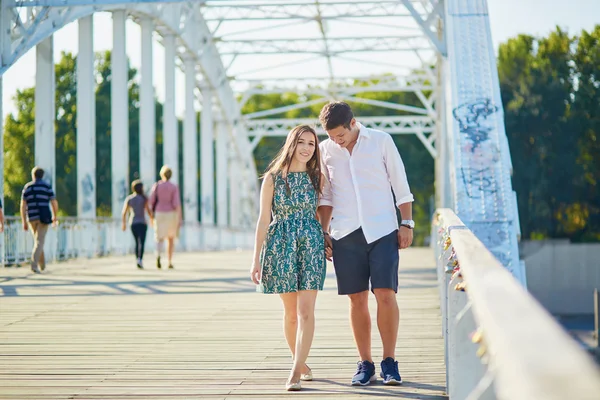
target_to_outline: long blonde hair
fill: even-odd
[[[307,172],[317,193],[321,193],[321,167],[319,145],[318,137],[315,130],[310,125],[300,125],[293,128],[288,134],[284,145],[269,165],[265,173],[265,176],[270,174],[274,175],[278,173],[283,173],[285,182],[289,192],[288,178],[287,177],[292,160],[295,153],[300,136],[306,132],[311,132],[315,140],[315,151],[312,157],[307,163]]]

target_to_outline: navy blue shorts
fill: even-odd
[[[338,240],[332,239],[333,249],[333,262],[337,279],[338,293],[342,295],[354,294],[368,290],[370,284],[371,290],[381,288],[388,288],[397,292],[398,286],[398,270],[399,258],[397,230],[369,244],[365,238],[361,227],[359,229]]]

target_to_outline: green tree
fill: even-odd
[[[580,186],[578,193],[581,202],[573,205],[564,210],[563,218],[566,228],[573,232],[575,240],[590,241],[600,241],[600,187],[599,183],[600,171],[600,31],[599,24],[591,32],[583,31],[580,36],[574,54],[574,69],[573,84],[575,89],[572,99],[572,117],[579,133],[579,156],[577,162],[581,165]]]
[[[598,66],[599,61],[598,28],[590,34],[583,31],[580,37],[572,37],[566,32],[558,28],[542,39],[522,34],[499,47],[498,68],[508,136],[514,170],[513,185],[517,193],[522,233],[525,238],[568,237],[574,240],[598,239],[598,203],[594,199],[598,198],[594,179],[597,163],[593,154],[598,154],[596,137],[598,130],[597,114],[600,101],[598,89]]]
[[[34,162],[34,140],[35,134],[34,101],[35,88],[28,88],[23,90],[19,90],[14,97],[17,113],[16,118],[12,113],[7,116],[4,129],[4,143],[5,147],[4,156],[4,212],[8,215],[17,215],[19,212],[19,203],[22,189],[24,184],[32,178],[30,172]]]

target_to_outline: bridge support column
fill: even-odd
[[[447,93],[451,92],[451,88],[446,79],[447,74],[446,70],[447,66],[443,57],[438,54],[437,65],[437,93],[436,112],[437,116],[436,123],[436,143],[437,156],[435,160],[435,179],[436,201],[436,208],[453,208],[450,190],[450,161],[448,152],[449,144],[446,111],[446,107],[447,101],[446,97]]]
[[[140,96],[140,131],[139,135],[140,139],[139,150],[140,164],[140,178],[144,184],[146,192],[148,191],[153,183],[157,178],[156,169],[156,137],[155,96],[153,84],[153,46],[152,37],[154,28],[152,20],[145,16],[141,21],[141,73]]]
[[[79,20],[79,46],[77,58],[77,176],[78,182],[77,199],[78,217],[83,218],[96,218],[96,176],[95,97],[94,60],[93,35],[93,17],[89,16]]]
[[[176,52],[174,35],[168,34],[163,39],[165,54],[165,96],[163,116],[163,164],[169,165],[173,172],[171,181],[176,184],[179,182],[178,167],[178,129],[177,120],[175,114],[175,62]]]
[[[510,175],[510,158],[507,152],[502,104],[494,50],[490,31],[487,2],[483,0],[476,2],[464,2],[460,0],[445,0],[445,20],[448,55],[449,78],[452,82],[451,101],[446,105],[452,109],[448,117],[448,128],[453,138],[451,151],[454,183],[454,204],[456,213],[494,255],[521,283],[525,285],[525,272],[519,259],[517,232],[518,222],[518,212],[515,206]]]
[[[126,12],[117,10],[113,14],[113,48],[111,58],[111,127],[111,148],[112,188],[112,218],[119,218],[122,208],[122,204],[129,191],[129,144],[128,91],[128,65],[126,51]]]
[[[51,36],[41,42],[36,47],[36,76],[35,99],[36,108],[35,111],[35,148],[34,152],[35,164],[39,166],[45,170],[45,178],[55,189],[55,71],[53,57],[53,36]]]
[[[217,190],[217,224],[221,227],[226,227],[228,224],[228,215],[229,209],[227,193],[228,191],[228,147],[229,139],[228,128],[225,122],[221,122],[217,124],[216,141],[216,150],[217,180],[216,184]]]
[[[214,225],[214,164],[213,130],[214,128],[212,110],[212,94],[209,88],[203,92],[203,100],[201,116],[201,198],[202,202],[201,207],[201,221],[204,226],[210,226]]]
[[[197,194],[198,170],[198,152],[197,129],[197,117],[194,104],[195,100],[194,92],[196,85],[196,76],[195,63],[192,58],[186,58],[184,62],[186,83],[186,101],[184,129],[183,164],[183,178],[184,217],[186,222],[198,222],[198,198]]]
[[[231,143],[230,150],[229,175],[230,199],[229,197],[230,217],[230,226],[237,229],[240,225],[241,215],[242,214],[240,196],[241,185],[243,184],[243,177],[242,164],[239,159],[237,152],[236,152],[234,143]]]
[[[2,202],[2,206],[4,209],[4,189],[3,191],[4,183],[4,149],[3,130],[4,126],[3,111],[3,79],[0,75],[0,201]],[[3,259],[4,251],[2,250],[0,255],[0,265],[2,265],[4,261]],[[3,241],[2,244],[2,248],[3,250]]]

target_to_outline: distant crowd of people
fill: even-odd
[[[182,214],[179,190],[178,186],[170,180],[172,176],[172,170],[166,165],[159,170],[161,179],[152,186],[148,197],[145,193],[143,184],[139,179],[131,183],[132,193],[124,201],[122,213],[122,231],[127,229],[127,220],[129,216],[129,226],[135,241],[135,254],[137,268],[143,269],[143,259],[148,223],[148,218],[153,226],[156,245],[156,265],[158,269],[162,268],[161,257],[163,250],[163,242],[167,242],[166,248],[168,268],[174,268],[172,261],[175,241],[182,225]],[[20,212],[23,230],[32,232],[34,242],[31,257],[31,271],[38,274],[46,269],[46,262],[44,254],[44,246],[46,235],[50,226],[56,227],[58,223],[58,203],[54,192],[51,186],[44,178],[45,171],[41,168],[36,166],[31,171],[32,180],[25,185],[22,192],[20,204]],[[4,214],[0,203],[0,232],[4,231]]]

